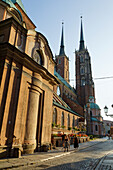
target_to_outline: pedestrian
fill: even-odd
[[[66,148],[68,153],[68,138],[66,134],[64,142],[64,153],[66,150]]]
[[[62,138],[62,146],[64,149],[64,145],[65,135],[63,131]]]
[[[79,145],[78,142],[79,144],[77,136],[75,134],[74,139],[74,148],[78,148],[79,146]]]
[[[70,144],[71,140],[70,142],[71,139],[69,133],[68,136],[68,146],[70,150]]]

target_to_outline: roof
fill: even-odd
[[[91,117],[91,120],[94,121],[99,122],[99,120],[93,117]]]
[[[80,117],[84,117],[82,116],[81,115],[77,113],[72,110],[71,109],[63,100],[62,98],[57,95],[58,94],[53,93],[53,104],[58,107],[60,107],[60,108],[65,110],[69,112],[74,114],[75,115],[79,116]]]
[[[22,9],[26,14],[26,11],[23,5],[21,0],[11,0],[14,4],[17,3]]]
[[[23,20],[21,13],[16,7],[12,1],[14,0],[1,0],[4,2],[10,5],[11,8],[13,8],[18,11],[19,15],[20,13],[21,20]]]
[[[94,97],[93,96],[89,96],[89,99],[94,99]]]
[[[91,102],[90,105],[90,109],[96,109],[100,110],[100,107],[95,103]],[[86,107],[87,109],[87,104]]]
[[[71,85],[67,83],[56,71],[54,71],[54,75],[66,86],[75,93],[75,90],[70,86]]]
[[[100,111],[100,107],[95,103],[90,103],[90,108],[93,109],[99,109]]]

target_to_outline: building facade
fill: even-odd
[[[35,151],[42,150],[44,145],[49,145],[51,142],[51,128],[53,104],[53,86],[58,83],[54,75],[54,68],[55,64],[52,53],[47,40],[41,33],[35,31],[35,26],[28,16],[22,4],[21,0],[16,1],[12,0],[0,0],[0,146],[1,150],[0,153],[3,153],[3,157],[8,156],[13,156],[15,148],[18,148],[20,152],[25,153],[32,153]]]
[[[78,101],[85,110],[85,116],[84,114],[87,124],[87,134],[90,134],[102,136],[104,133],[103,123],[103,119],[101,115],[101,111],[99,107],[96,103],[95,94],[95,89],[92,75],[91,62],[91,58],[87,48],[85,48],[84,37],[83,32],[82,17],[81,20],[81,24],[80,41],[79,50],[77,51],[75,51],[75,59],[76,57],[75,65],[76,71],[75,69],[76,76],[75,74],[76,80],[76,87],[77,97]]]
[[[84,119],[84,114],[83,107],[78,103],[77,98],[76,90],[69,84],[69,59],[66,54],[65,52],[64,39],[64,31],[63,24],[62,22],[62,26],[61,41],[60,50],[59,55],[56,55],[55,57],[56,65],[54,73],[55,77],[56,77],[59,84],[54,86],[54,92],[57,96],[57,100],[58,99],[61,101],[59,103],[58,100],[55,101],[53,102],[54,106],[54,110],[56,109],[57,111],[57,115],[59,114],[60,114],[60,121],[55,121],[53,122],[58,122],[58,123],[63,129],[62,130],[60,129],[61,132],[64,132],[68,134],[75,133],[75,129],[79,128],[80,122],[82,121],[83,123]],[[60,108],[55,108],[57,107],[55,106],[59,107]],[[63,104],[64,108],[62,106]],[[54,115],[54,111],[53,112]],[[52,119],[54,120],[54,118]],[[62,105],[59,105],[60,104]],[[69,130],[70,129],[72,130]]]

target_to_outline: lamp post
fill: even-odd
[[[107,114],[108,112],[108,107],[106,106],[105,105],[104,110],[106,116],[111,116],[109,117],[113,118],[113,114],[109,114],[111,115]],[[113,125],[111,124],[109,137],[109,140],[111,135],[113,140]],[[110,106],[113,107],[113,104]]]
[[[106,105],[104,108],[105,115],[108,116],[112,117],[113,119],[113,114],[107,114],[108,112],[108,107]],[[110,106],[113,107],[113,104]]]

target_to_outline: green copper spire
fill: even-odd
[[[63,29],[63,25],[64,23],[62,21],[62,29],[61,42],[60,50],[59,55],[65,55],[64,46],[64,42]]]
[[[81,28],[80,39],[80,43],[79,50],[83,50],[85,48],[84,45],[83,30],[82,23],[82,15],[81,18]]]

